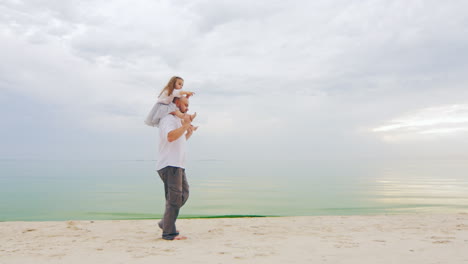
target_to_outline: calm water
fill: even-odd
[[[187,174],[192,193],[187,203],[181,210],[181,217],[237,215],[258,215],[279,216],[302,215],[339,215],[430,212],[453,212],[468,211],[468,161],[290,161],[286,162],[274,161],[255,162],[249,161],[193,161],[188,164]],[[28,220],[111,219],[126,219],[159,218],[164,210],[163,184],[154,170],[155,161],[0,161],[0,221]]]

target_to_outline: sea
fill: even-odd
[[[188,162],[186,172],[190,187],[190,197],[180,212],[180,218],[239,217],[248,216],[306,216],[329,215],[361,215],[427,213],[449,213],[468,212],[468,160],[371,160],[303,160],[299,161],[273,160],[193,160]],[[165,208],[164,187],[155,169],[156,161],[152,160],[0,160],[0,221],[45,221],[90,220],[153,219],[161,218]]]

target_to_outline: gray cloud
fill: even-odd
[[[143,1],[132,2],[123,0],[98,3],[94,1],[3,1],[0,5],[0,52],[3,62],[0,66],[0,89],[19,97],[26,96],[38,104],[54,106],[59,112],[56,120],[76,119],[74,125],[91,136],[90,143],[101,144],[101,134],[124,133],[121,139],[128,148],[128,156],[154,155],[154,149],[141,149],[145,137],[151,137],[155,131],[142,126],[142,120],[154,102],[156,96],[173,74],[186,78],[185,87],[198,93],[192,100],[191,111],[200,112],[197,121],[201,127],[198,140],[194,138],[194,155],[209,158],[214,152],[222,156],[225,148],[231,149],[225,156],[240,157],[246,146],[258,146],[249,152],[252,156],[295,157],[311,155],[309,149],[319,149],[318,155],[345,155],[386,153],[389,142],[383,141],[372,130],[408,113],[415,113],[426,108],[468,104],[467,77],[467,17],[464,12],[468,4],[462,1],[439,2],[435,1],[412,2],[402,1],[264,1],[177,1],[165,2]],[[447,138],[424,143],[445,150],[441,155],[450,154],[450,148],[441,148],[442,142],[452,142]],[[406,152],[418,142],[408,143],[400,149]],[[453,144],[453,151],[457,153],[465,144]],[[139,143],[132,147],[130,142],[136,137]],[[458,135],[467,136],[461,130]]]

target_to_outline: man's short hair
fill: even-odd
[[[187,97],[183,96],[179,97],[174,97],[173,101],[171,102],[175,103],[179,100],[183,98],[187,98],[188,99]]]

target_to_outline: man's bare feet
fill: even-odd
[[[179,235],[173,238],[175,239],[172,240],[184,240],[188,239],[188,238],[184,236]]]

